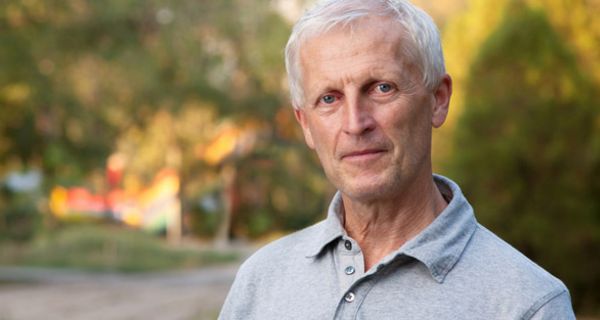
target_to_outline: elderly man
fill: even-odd
[[[295,115],[302,128],[307,145],[316,152],[328,178],[339,191],[333,198],[325,221],[281,239],[259,250],[242,265],[220,315],[223,319],[574,319],[568,291],[562,283],[476,222],[472,209],[456,184],[445,177],[431,174],[431,132],[445,122],[452,90],[451,78],[446,74],[438,31],[431,17],[405,0],[331,0],[320,2],[296,23],[286,49],[286,63]]]

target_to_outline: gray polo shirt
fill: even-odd
[[[348,237],[341,224],[342,201],[339,192],[332,200],[326,220],[276,241],[259,250],[241,266],[220,315],[220,319],[484,319],[575,319],[568,291],[561,281],[557,279],[482,226],[477,223],[471,207],[456,184],[445,177],[434,176],[436,183],[446,198],[451,200],[446,209],[423,231],[369,270],[364,270],[363,254],[356,241]]]

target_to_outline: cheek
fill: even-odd
[[[416,162],[424,161],[426,156],[430,154],[431,144],[431,119],[429,109],[424,110],[418,110],[411,116],[409,130],[406,144],[409,145],[411,159]],[[421,108],[427,108],[427,106],[422,103]]]
[[[322,131],[323,125],[320,121],[316,121],[319,119],[310,118],[305,115],[302,122],[301,121],[303,133],[307,144],[310,148],[315,150],[319,149],[322,143],[321,139],[322,140],[324,136]]]
[[[379,119],[381,119],[380,123],[388,138],[394,140],[394,143],[401,149],[410,149],[419,148],[427,141],[431,127],[431,120],[428,116],[428,112],[424,108],[428,107],[422,103],[417,103],[413,101],[413,105],[404,104],[396,108],[385,114],[380,115]],[[407,150],[398,150],[402,152]]]
[[[335,148],[334,143],[330,136],[326,135],[326,133],[320,132],[315,133],[319,135],[317,139],[315,139],[315,149],[319,155],[322,161],[328,158],[333,156]]]
[[[414,97],[416,98],[408,102],[406,110],[406,121],[414,128],[418,128],[419,131],[424,128],[426,129],[431,127],[431,100],[426,96]]]
[[[322,130],[314,133],[320,135],[315,140],[315,150],[322,166],[328,176],[333,172],[336,171],[339,164],[336,155],[337,145],[337,141],[335,133],[333,130]]]

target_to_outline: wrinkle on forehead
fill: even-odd
[[[301,48],[309,46],[318,39],[334,34],[342,35],[351,42],[355,42],[358,34],[363,33],[371,33],[370,38],[374,40],[365,44],[372,44],[376,42],[378,45],[383,42],[388,42],[392,48],[400,45],[400,43],[404,41],[406,35],[402,28],[397,22],[390,18],[386,17],[378,17],[366,16],[347,25],[339,26],[326,30],[322,33],[318,33],[310,37],[303,39]],[[301,49],[301,58],[303,55]]]
[[[400,31],[397,23],[386,17],[383,21],[372,18],[364,18],[361,22],[352,26],[338,27],[308,40],[304,45],[300,53],[300,58],[304,76],[305,98],[312,99],[315,92],[326,90],[328,85],[341,86],[340,82],[351,83],[353,79],[361,79],[370,77],[379,78],[393,73],[394,77],[405,82],[413,82],[418,83],[418,69],[406,54],[404,47],[405,38]],[[339,60],[349,60],[348,69],[340,70],[330,70],[328,62],[335,62]],[[370,69],[361,70],[360,64],[370,64]],[[374,55],[365,56],[364,52],[374,52]],[[320,72],[316,77],[310,73]],[[373,63],[373,59],[378,59],[377,63]],[[320,79],[316,83],[313,78]]]

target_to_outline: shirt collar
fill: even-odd
[[[446,276],[458,261],[472,236],[475,231],[477,224],[472,208],[462,193],[458,185],[449,179],[438,175],[434,175],[434,180],[444,194],[444,188],[451,193],[451,200],[448,205],[433,222],[414,238],[405,243],[394,255],[395,256],[402,254],[412,257],[422,262],[429,270],[433,278],[439,282],[443,282]]]
[[[345,235],[342,222],[340,218],[343,207],[341,194],[338,190],[334,196],[328,208],[327,218],[321,223],[319,232],[312,242],[308,246],[306,257],[310,258],[318,256],[321,252],[328,244],[342,236]]]
[[[439,175],[434,175],[434,180],[446,198],[451,198],[448,205],[438,216],[435,220],[415,237],[407,242],[398,250],[385,257],[379,264],[386,265],[400,256],[409,256],[423,263],[428,269],[435,280],[442,283],[446,276],[459,259],[475,230],[477,224],[472,208],[462,193],[458,185],[449,179]],[[306,257],[316,257],[327,245],[345,234],[340,218],[343,207],[341,195],[338,191],[330,203],[327,218],[323,222],[317,235],[309,246]]]

